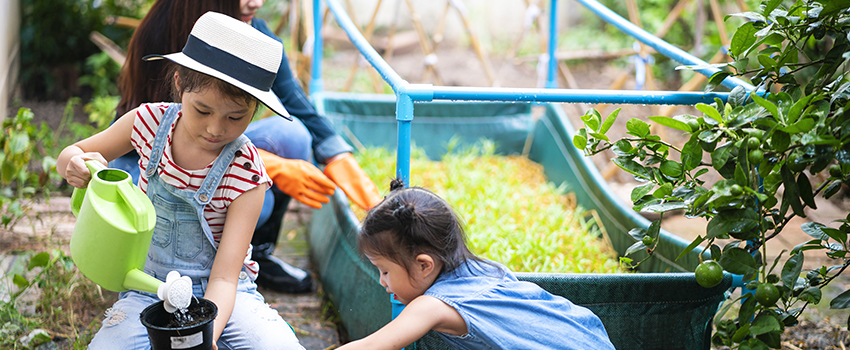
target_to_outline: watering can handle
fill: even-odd
[[[146,195],[141,192],[131,181],[120,182],[118,188],[118,192],[125,201],[132,212],[134,221],[136,228],[139,232],[143,232],[153,230],[155,222],[151,216],[155,215],[155,211]]]
[[[71,201],[71,205],[72,213],[75,217],[78,216],[86,192],[86,188],[75,188],[72,194]],[[89,169],[91,173],[92,177],[99,171],[107,168],[103,164],[98,161],[94,160],[87,160],[85,163]]]

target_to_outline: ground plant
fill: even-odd
[[[449,152],[438,161],[429,160],[422,150],[416,149],[411,159],[410,186],[422,186],[430,189],[447,200],[465,221],[469,244],[474,253],[486,258],[501,262],[516,272],[588,272],[603,273],[624,272],[619,267],[613,250],[598,229],[592,212],[585,211],[576,205],[574,200],[565,190],[546,181],[541,166],[522,156],[495,155],[495,144],[491,141],[481,141],[476,146],[463,149],[456,147],[457,139],[449,143]],[[359,151],[356,156],[364,170],[385,192],[390,180],[395,176],[396,155],[383,148],[368,148]],[[359,207],[351,207],[361,219],[365,214]]]
[[[850,267],[849,248],[850,216],[828,223],[806,222],[801,229],[812,238],[768,261],[765,247],[782,234],[794,216],[806,217],[806,208],[817,209],[816,196],[828,199],[840,193],[850,179],[850,111],[848,107],[850,84],[847,61],[850,56],[850,1],[795,1],[769,0],[752,11],[731,15],[749,20],[735,30],[729,52],[734,61],[721,67],[726,68],[710,78],[706,91],[719,89],[719,82],[731,75],[753,82],[757,91],[733,88],[728,99],[695,106],[703,115],[647,118],[653,123],[685,132],[690,138],[681,147],[667,142],[650,132],[650,123],[638,118],[627,121],[627,137],[611,141],[606,135],[619,111],[604,118],[593,109],[583,116],[584,126],[573,139],[574,145],[590,156],[609,149],[617,156],[612,161],[642,183],[631,192],[634,209],[662,214],[682,209],[687,217],[708,219],[705,235],[698,236],[679,256],[701,246],[703,261],[695,270],[697,281],[707,287],[718,284],[723,270],[742,276],[745,283],[738,312],[730,312],[731,302],[717,312],[712,344],[739,349],[780,348],[784,329],[798,324],[799,318],[808,306],[827,301],[832,309],[850,309],[850,289],[826,301],[821,290]],[[638,240],[626,253],[649,252],[643,259],[620,258],[626,266],[635,267],[652,254],[660,229],[660,219],[647,228],[631,231]],[[803,270],[804,258],[816,254],[824,256],[829,263],[810,270]],[[715,170],[722,178],[709,186],[700,176]]]

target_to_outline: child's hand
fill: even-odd
[[[88,160],[95,160],[100,162],[106,166],[107,162],[100,152],[87,152],[72,157],[69,162],[65,171],[65,180],[71,185],[77,188],[86,188],[90,180],[92,175],[85,163]]]

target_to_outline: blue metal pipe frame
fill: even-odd
[[[397,98],[396,117],[398,126],[397,176],[404,180],[405,186],[409,185],[411,144],[411,122],[414,116],[413,109],[414,102],[430,102],[436,100],[461,101],[496,101],[519,102],[637,104],[694,105],[698,103],[712,103],[716,97],[726,102],[729,93],[708,93],[665,91],[570,89],[558,89],[556,75],[557,63],[555,53],[557,46],[557,0],[550,0],[549,41],[546,89],[520,88],[462,87],[433,86],[428,84],[411,84],[398,75],[362,35],[357,27],[336,0],[325,0],[337,22],[345,31],[353,44],[391,87]],[[704,61],[654,36],[615,13],[595,0],[575,0],[604,20],[658,52],[681,63],[696,67],[696,71],[708,77],[721,70]],[[313,0],[314,41],[312,63],[312,78],[310,82],[310,94],[323,91],[322,71],[323,41],[321,35],[322,21],[321,0]],[[736,77],[727,77],[721,84],[728,88],[741,87],[752,92],[756,87]],[[735,287],[743,285],[743,281],[736,281]]]
[[[396,94],[398,102],[396,116],[399,122],[397,175],[408,183],[409,176],[410,134],[410,123],[413,118],[413,103],[438,100],[461,101],[493,101],[571,103],[648,104],[668,104],[693,105],[699,103],[712,103],[716,97],[725,101],[730,93],[719,92],[707,93],[668,91],[566,89],[557,89],[556,72],[557,62],[555,56],[557,45],[557,0],[550,0],[548,64],[546,89],[518,88],[466,87],[433,86],[429,84],[410,84],[398,75],[362,35],[357,27],[336,0],[325,0],[328,7],[353,44],[391,87]],[[603,19],[664,55],[685,64],[701,67],[695,70],[709,77],[720,70],[711,66],[706,62],[650,34],[594,0],[576,0]],[[322,22],[321,0],[313,0],[314,40],[312,64],[311,94],[323,91],[321,72],[323,51],[321,34]],[[747,91],[753,91],[753,86],[736,77],[727,77],[722,84],[727,87],[743,86]]]

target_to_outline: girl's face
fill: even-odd
[[[417,297],[423,295],[433,282],[433,278],[429,281],[426,275],[425,277],[416,266],[409,272],[403,266],[385,258],[380,256],[373,256],[366,254],[367,257],[373,265],[378,268],[380,276],[380,284],[386,288],[387,293],[393,293],[396,300],[406,305]]]
[[[237,103],[234,99],[223,96],[216,88],[206,88],[196,92],[182,92],[182,115],[176,128],[180,130],[182,135],[187,136],[190,143],[198,146],[202,149],[213,152],[218,152],[227,144],[237,138],[245,131],[253,116],[254,106]]]
[[[240,0],[240,20],[250,24],[252,19],[256,13],[259,8],[263,5],[265,0]]]

